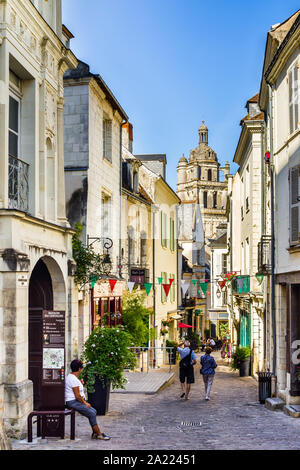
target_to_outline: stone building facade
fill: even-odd
[[[108,238],[113,242],[112,247],[108,251],[112,264],[110,278],[119,279],[119,267],[121,256],[121,228],[122,224],[121,199],[122,175],[122,150],[121,146],[123,130],[122,125],[128,121],[128,117],[100,75],[91,73],[88,65],[80,61],[76,69],[67,71],[64,76],[65,98],[64,118],[65,152],[66,206],[68,218],[73,228],[79,222],[82,227],[82,241],[93,245],[96,252],[106,253],[105,245]],[[78,306],[80,328],[79,335],[79,342],[81,345],[92,328],[98,325],[100,316],[108,313],[119,314],[122,307],[122,280],[111,293],[109,282],[101,280],[92,290],[92,300],[89,296],[89,286],[81,289]]]
[[[68,69],[76,67],[77,61],[69,48],[70,33],[61,24],[61,0],[46,2],[40,0],[6,0],[0,2],[0,228],[0,394],[4,404],[0,407],[4,423],[9,435],[20,436],[24,434],[28,414],[41,403],[42,357],[42,310],[59,310],[65,312],[67,329],[66,338],[66,362],[76,353],[76,318],[72,317],[70,306],[75,290],[69,268],[72,264],[72,233],[65,212],[63,120],[63,74]]]
[[[270,226],[269,230],[274,239],[274,256],[273,263],[274,271],[265,275],[268,288],[265,298],[266,308],[266,366],[270,368],[277,377],[277,394],[288,404],[300,404],[299,350],[300,332],[299,312],[300,284],[300,262],[299,249],[300,245],[299,184],[300,152],[300,120],[299,116],[300,96],[299,90],[300,76],[300,50],[299,46],[300,34],[300,11],[298,11],[285,21],[272,27],[267,36],[265,55],[259,100],[260,107],[265,113],[266,134],[265,139],[265,152],[269,151],[270,161],[268,165],[267,176],[271,190],[268,192],[264,215]]]

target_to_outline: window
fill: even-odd
[[[103,158],[104,158],[110,162],[112,162],[112,121],[108,119],[104,119],[103,122]]]
[[[174,279],[174,280],[171,286],[169,295],[169,299],[171,302],[175,302],[176,292],[176,281],[175,274],[170,274],[170,279]]]
[[[128,228],[128,261],[130,265],[134,265],[135,263],[135,232],[133,227],[132,226]]]
[[[9,99],[9,155],[19,159],[20,132],[20,102],[15,96],[10,96]]]
[[[299,208],[300,204],[299,185],[299,167],[295,167],[290,170],[290,245],[299,243]]]
[[[161,212],[161,243],[162,247],[166,248],[167,246],[167,215],[163,212]]]
[[[208,181],[212,181],[212,171],[210,168],[208,171]]]
[[[213,197],[213,208],[216,209],[217,209],[217,192],[214,192]]]
[[[133,191],[136,193],[138,193],[138,173],[135,171],[134,170],[133,177]]]
[[[247,275],[251,274],[250,273],[250,251],[249,238],[247,238],[246,241],[246,263],[245,270]]]
[[[227,256],[226,254],[222,254],[222,272],[223,274],[227,274]]]
[[[170,220],[170,250],[173,251],[175,250],[175,226],[174,221],[171,217]]]
[[[299,72],[297,64],[290,69],[288,77],[289,79],[289,105],[290,127],[290,135],[297,129],[299,116],[298,112],[299,106]]]
[[[250,179],[249,164],[246,169],[245,186],[246,199],[245,201],[246,207],[246,211],[250,210],[249,209],[250,201]]]
[[[207,206],[207,193],[206,190],[203,194],[203,201],[204,207],[206,210]]]
[[[200,180],[201,180],[201,168],[199,165],[197,168],[197,179]]]
[[[163,303],[167,302],[167,297],[164,289],[163,284],[168,284],[169,282],[167,278],[167,274],[166,272],[162,272],[161,275],[162,279],[161,290],[161,302]]]
[[[111,237],[111,198],[108,196],[103,194],[102,196],[101,203],[102,208],[101,206],[102,211],[101,212],[102,232],[102,236],[105,237]]]
[[[146,265],[147,249],[147,236],[146,232],[141,232],[140,247],[140,248],[141,265]]]
[[[242,177],[241,182],[241,216],[243,220],[244,214],[244,180]]]

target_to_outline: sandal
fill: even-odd
[[[103,433],[99,435],[95,433],[92,434],[92,439],[106,440],[110,440],[111,438],[111,437],[107,435],[104,433]]]

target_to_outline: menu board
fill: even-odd
[[[65,378],[65,311],[43,311],[43,372],[42,379],[44,384],[59,384],[63,382]]]

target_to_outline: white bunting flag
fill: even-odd
[[[128,281],[127,284],[128,288],[130,292],[131,294],[135,285],[135,282]]]
[[[183,293],[183,295],[184,297],[187,292],[190,286],[190,282],[186,280],[181,280],[181,286]]]

